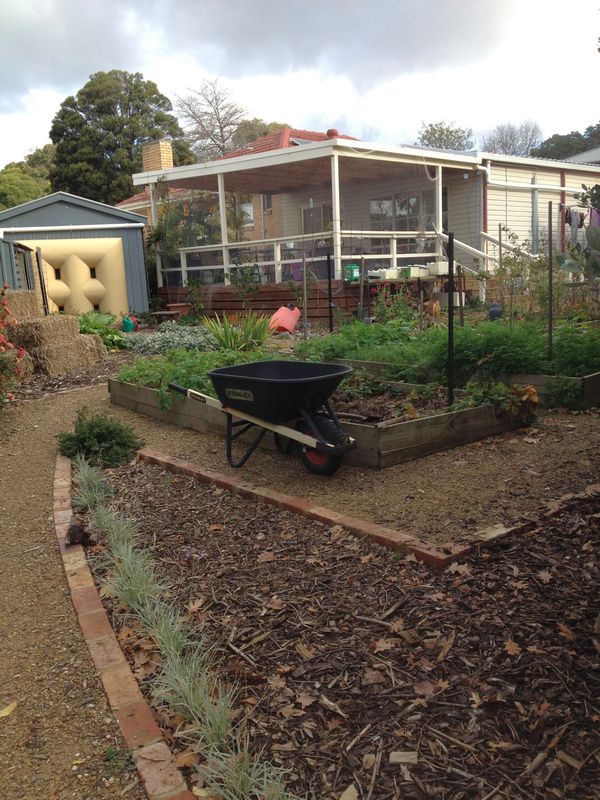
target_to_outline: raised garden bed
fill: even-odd
[[[350,435],[356,439],[357,447],[347,455],[348,462],[375,468],[382,468],[421,457],[439,450],[444,450],[521,427],[528,422],[521,416],[499,411],[488,405],[463,410],[437,414],[424,418],[398,422],[394,419],[375,423],[360,423],[344,421],[344,427]],[[226,419],[224,413],[187,398],[174,398],[170,409],[161,408],[159,392],[155,390],[111,379],[108,384],[112,402],[169,423],[204,432],[225,433]],[[263,440],[266,446],[272,448],[272,436]]]
[[[597,611],[580,588],[597,583],[598,501],[590,497],[568,510],[541,518],[525,546],[521,537],[507,538],[484,558],[476,557],[434,576],[411,557],[404,559],[349,535],[339,526],[330,527],[235,496],[235,502],[223,489],[136,463],[112,472],[115,503],[137,522],[140,546],[151,552],[157,577],[169,585],[169,602],[180,618],[199,626],[221,660],[223,681],[237,682],[240,717],[247,717],[248,748],[287,770],[287,790],[328,800],[345,797],[387,800],[394,798],[574,797],[591,800],[600,790],[594,672],[597,657],[591,633]],[[153,677],[161,665],[141,636],[126,626],[118,635],[151,703],[153,698]],[[175,748],[185,748],[185,739],[175,733],[182,720],[160,708],[160,720]],[[191,765],[190,785],[200,787]],[[115,612],[116,626],[129,623]],[[104,600],[112,613],[110,594]]]
[[[574,391],[579,392],[580,402],[574,406],[581,409],[593,408],[600,406],[600,372],[578,377],[565,377],[560,380],[571,382],[577,387]],[[550,385],[558,380],[558,376],[541,374],[505,374],[497,376],[497,380],[508,385],[516,384],[536,386],[541,405],[544,405],[544,399]],[[331,359],[335,362],[348,364],[356,369],[362,369],[377,377],[384,377],[395,369],[395,364],[383,362],[376,362],[348,359]],[[404,384],[408,386],[413,384]]]

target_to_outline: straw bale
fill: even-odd
[[[54,377],[93,366],[98,360],[102,360],[108,354],[105,347],[98,335],[80,335],[67,342],[58,344],[54,343],[42,348],[38,348],[30,352],[36,371]]]
[[[38,302],[35,291],[19,291],[7,290],[6,297],[12,317],[19,321],[34,319],[39,318],[42,313],[42,309]]]
[[[62,315],[38,318],[21,322],[11,329],[11,339],[15,344],[25,347],[29,352],[42,347],[65,345],[79,336],[79,325],[75,316]]]
[[[90,359],[90,364],[93,364],[106,358],[109,353],[100,336],[96,334],[80,334],[78,338],[78,342],[82,355],[84,355],[86,359]]]

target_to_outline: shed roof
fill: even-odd
[[[51,208],[53,213],[47,223],[49,228],[61,223],[56,222],[57,216],[64,216],[65,221],[61,224],[70,224],[69,215],[69,209],[74,208],[81,212],[86,213],[90,220],[95,216],[106,225],[112,221],[116,224],[122,224],[127,222],[138,223],[146,222],[145,217],[130,211],[121,210],[110,205],[61,191],[13,207],[0,212],[0,228],[18,227],[19,223],[44,225],[48,213]]]

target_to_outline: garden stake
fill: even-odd
[[[331,256],[330,252],[327,252],[327,269],[328,291],[328,300],[329,322],[329,332],[332,333],[333,331],[333,313],[332,290],[331,263]]]
[[[553,237],[552,224],[553,220],[552,205],[552,201],[549,201],[548,206],[548,358],[551,362],[553,351],[553,296]]]
[[[453,328],[454,322],[454,308],[453,304],[454,286],[454,234],[449,232],[447,245],[448,267],[448,352],[447,365],[448,387],[448,406],[452,406],[454,399],[454,332]]]

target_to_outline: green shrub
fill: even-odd
[[[234,323],[225,316],[221,319],[204,317],[203,322],[217,342],[220,348],[233,351],[250,351],[260,347],[266,342],[270,332],[270,317],[259,315],[249,312],[239,318]]]
[[[578,376],[600,371],[600,330],[569,325],[557,327],[554,334],[552,363],[548,361],[547,331],[545,326],[533,323],[514,323],[510,325],[502,321],[487,322],[455,328],[454,369],[456,383],[464,384],[473,377],[490,378],[505,373],[545,373]],[[390,367],[388,377],[414,382],[445,382],[447,378],[447,328],[434,327],[418,332],[410,322],[399,319],[383,324],[365,325],[359,322],[346,326],[337,334],[324,337],[314,337],[296,347],[296,354],[309,359],[325,361],[335,357],[388,363]]]
[[[563,408],[576,409],[580,407],[582,398],[582,385],[580,380],[574,380],[568,377],[559,376],[544,387],[544,402],[547,407],[552,408]]]
[[[85,410],[78,413],[73,433],[63,432],[58,435],[59,449],[62,455],[73,459],[79,454],[85,457],[91,464],[101,467],[116,467],[131,460],[136,450],[143,444],[135,435],[131,427],[117,420],[111,419],[101,415],[88,416]]]
[[[161,324],[155,333],[150,334],[136,333],[131,334],[129,338],[129,344],[134,351],[142,355],[152,355],[164,353],[179,348],[191,350],[212,351],[218,348],[217,341],[207,328],[202,325],[181,325],[173,321],[168,321]]]
[[[212,369],[242,363],[281,358],[278,354],[266,353],[261,350],[246,352],[223,350],[208,352],[185,350],[172,350],[165,354],[151,358],[137,358],[133,364],[122,367],[117,377],[122,381],[155,389],[159,392],[162,408],[169,408],[174,395],[168,391],[168,383],[174,382],[191,389],[216,397],[212,383],[207,373]]]
[[[113,326],[116,319],[115,315],[94,311],[90,311],[78,316],[79,328],[81,334],[95,334],[99,335],[106,347],[110,350],[127,348],[128,344],[126,339],[120,331],[115,330]]]

